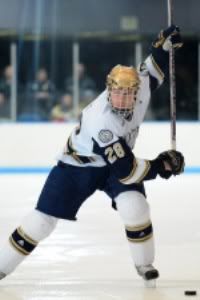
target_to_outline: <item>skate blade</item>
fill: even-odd
[[[144,280],[144,286],[147,288],[156,288],[156,280],[154,279],[150,280]]]

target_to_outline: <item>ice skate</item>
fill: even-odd
[[[155,288],[156,286],[156,280],[159,276],[159,272],[151,265],[148,265],[144,266],[136,266],[136,269],[139,275],[144,279],[144,283],[145,287],[151,288]]]
[[[1,280],[6,277],[6,274],[2,272],[0,272],[0,280]]]

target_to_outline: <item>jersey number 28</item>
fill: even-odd
[[[123,158],[125,155],[124,149],[123,149],[122,145],[118,142],[114,143],[113,145],[106,148],[104,154],[105,152],[105,156],[106,155],[109,162],[110,163],[112,164],[113,163],[119,158]]]

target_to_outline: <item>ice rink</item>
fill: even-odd
[[[110,200],[101,192],[95,193],[83,206],[78,215],[78,222],[61,221],[51,236],[40,244],[32,254],[17,268],[15,272],[0,283],[0,299],[5,300],[97,300],[118,299],[129,300],[167,300],[193,298],[200,299],[200,222],[199,175],[186,174],[168,181],[160,179],[146,183],[146,189],[149,203],[150,203],[156,243],[156,257],[155,266],[160,270],[160,278],[157,282],[157,289],[145,289],[142,281],[137,275],[130,256],[124,232],[124,228],[117,213],[110,208]],[[34,206],[47,174],[9,175],[0,175],[0,196],[1,200],[0,219],[0,245],[2,246],[7,237],[20,222],[21,218]],[[184,296],[184,289],[197,289],[197,296]]]

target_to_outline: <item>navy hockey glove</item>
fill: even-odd
[[[169,51],[172,43],[173,48],[176,49],[180,48],[183,45],[179,27],[175,26],[176,25],[171,25],[171,26],[164,30],[161,30],[159,34],[157,39],[153,42],[152,46],[156,48],[158,48],[162,47],[163,50],[168,51]]]
[[[158,174],[162,177],[166,179],[167,179],[173,175],[177,175],[181,174],[184,170],[185,162],[182,153],[174,150],[167,150],[169,151],[162,152],[154,161],[156,162],[158,170]],[[171,170],[166,170],[164,163],[165,162],[170,166]]]

